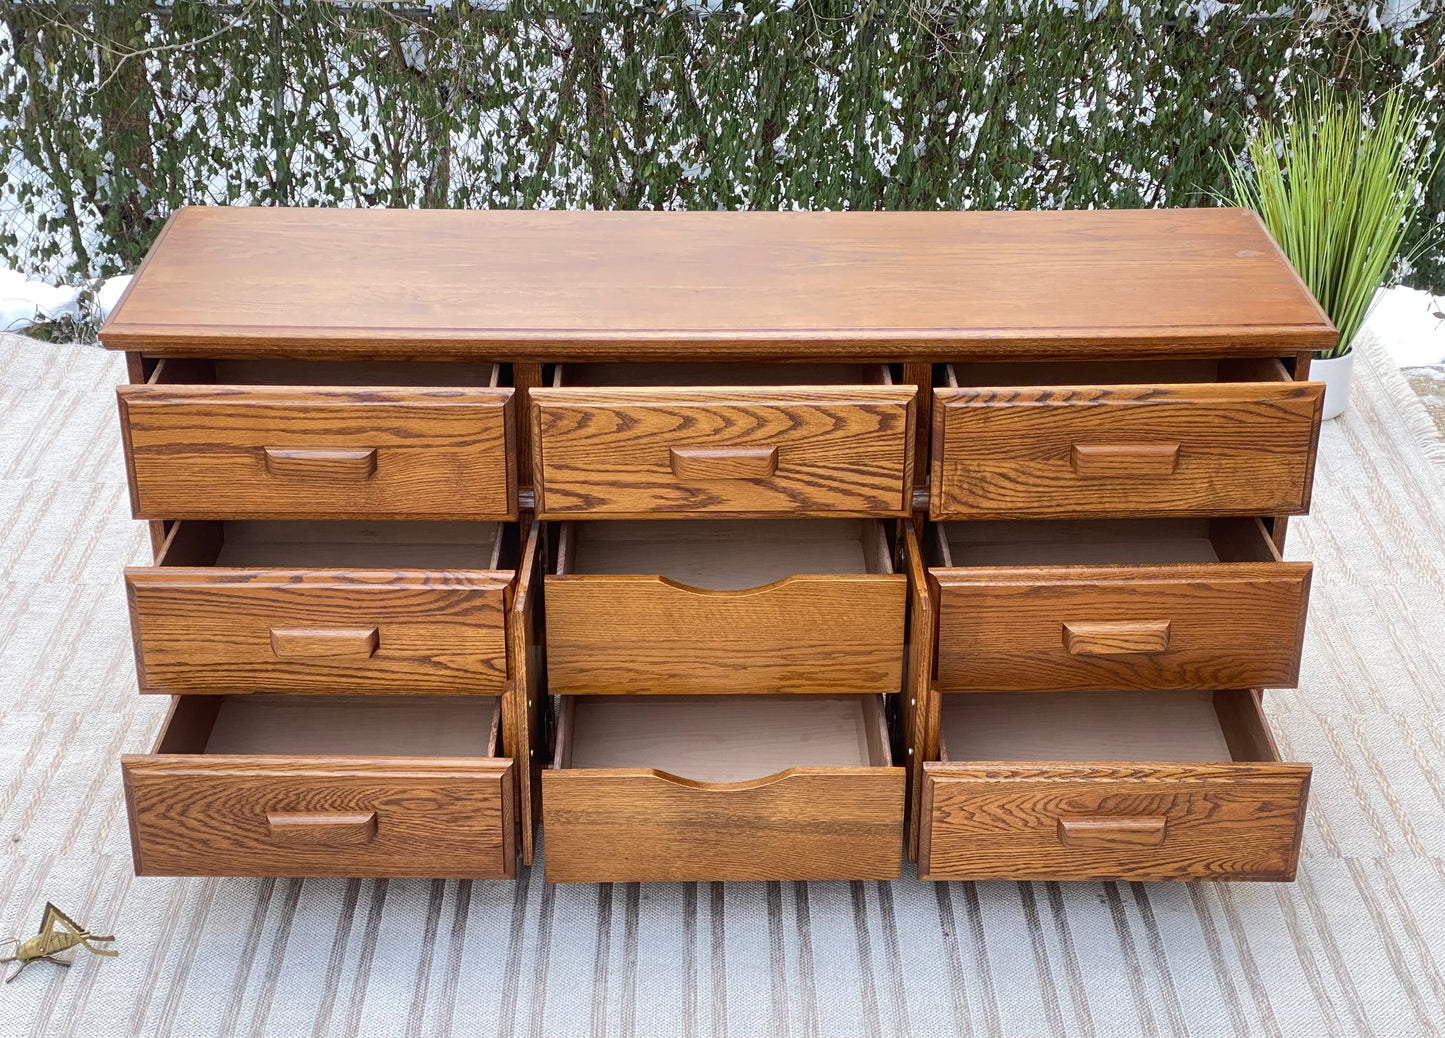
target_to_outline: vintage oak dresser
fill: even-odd
[[[1334,343],[1332,327],[1253,216],[1238,210],[991,213],[649,213],[186,208],[171,219],[101,336],[130,360],[118,404],[135,516],[150,521],[155,562],[126,571],[140,692],[173,697],[155,749],[121,761],[139,874],[502,877],[531,860],[539,821],[551,881],[889,878],[911,856],[923,878],[1291,879],[1296,867],[1310,766],[1282,761],[1265,718],[1263,689],[1297,681],[1311,566],[1281,559],[1287,516],[1307,511],[1323,388],[1306,380],[1311,351]]]

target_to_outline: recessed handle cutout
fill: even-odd
[[[1171,620],[1139,621],[1090,623],[1082,622],[1065,622],[1062,626],[1062,640],[1066,651],[1072,655],[1120,655],[1161,652],[1169,647]]]
[[[274,842],[286,846],[303,848],[337,846],[354,846],[368,844],[377,834],[376,812],[282,814],[268,812],[266,816],[270,836]]]
[[[697,480],[756,479],[769,477],[776,472],[778,461],[777,447],[703,449],[674,447],[669,450],[672,473],[679,478]]]
[[[279,659],[366,659],[374,655],[379,646],[379,632],[377,627],[324,629],[270,629],[270,637],[273,654]]]
[[[1180,450],[1180,443],[1127,444],[1074,444],[1071,448],[1071,465],[1078,475],[1089,477],[1169,476],[1176,471]]]
[[[275,477],[360,480],[370,478],[377,470],[377,452],[376,448],[351,450],[263,447],[267,471]]]
[[[1161,816],[1127,817],[1103,817],[1059,818],[1057,824],[1057,836],[1061,845],[1074,848],[1095,849],[1155,847],[1163,844],[1168,820]]]

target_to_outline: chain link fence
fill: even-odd
[[[971,3],[749,0],[723,7],[714,0],[483,5],[298,2],[10,2],[0,7],[0,143],[6,154],[0,192],[0,262],[52,283],[132,271],[169,213],[182,203],[437,207],[908,208],[1116,207],[1213,204],[1249,127],[1326,82],[1373,97],[1398,87],[1445,107],[1445,0],[1283,8],[1273,0],[1131,4],[1113,0],[979,0]],[[1408,274],[1415,285],[1445,290],[1445,262],[1437,249]],[[1445,171],[1430,187],[1418,234],[1445,221]]]

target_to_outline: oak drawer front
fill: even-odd
[[[1005,764],[925,763],[922,814],[923,833],[919,864],[920,879],[1128,880],[1293,880],[1310,772],[1307,765],[1272,763],[1175,764]]]
[[[511,576],[504,572],[359,572],[209,568],[142,567],[125,570],[141,692],[219,694],[241,689],[304,693],[391,692],[442,694],[500,693],[508,678],[504,603]]]
[[[903,768],[797,768],[751,783],[711,785],[693,782],[651,769],[609,769],[547,770],[542,779],[547,881],[555,882],[892,879],[900,874],[905,781]]]
[[[540,519],[591,516],[646,517],[809,515],[902,516],[911,508],[915,397],[914,387],[858,386],[852,387],[674,388],[550,388],[531,391],[537,510]]]
[[[131,477],[133,511],[138,518],[163,519],[249,518],[512,519],[517,511],[510,388],[332,388],[134,385],[118,389],[123,435]]]
[[[1323,388],[1319,383],[1241,382],[1220,384],[1035,388],[948,388],[935,390],[930,514],[935,518],[1076,518],[1109,516],[1276,515],[1303,513],[1308,507]]]
[[[782,692],[791,693],[896,692],[900,688],[903,662],[906,576],[878,574],[797,576],[743,592],[692,589],[656,576],[590,575],[548,575],[545,580],[549,687],[553,694],[633,692],[656,688],[679,693]]]
[[[501,878],[515,875],[513,765],[508,759],[393,760],[352,758],[210,757],[201,760],[185,755],[131,755],[121,758],[137,875],[174,875]]]
[[[247,694],[175,697],[151,754],[122,756],[122,771],[137,875],[193,875],[437,877],[480,878],[514,875],[515,781],[512,760],[501,757],[501,703],[496,697],[398,696],[309,696]]]
[[[938,603],[937,672],[939,687],[947,691],[1141,688],[1292,687],[1297,683],[1311,572],[1308,562],[1266,562],[1134,567],[938,568],[931,571]]]

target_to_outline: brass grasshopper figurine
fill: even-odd
[[[55,956],[80,945],[100,956],[118,956],[118,950],[95,947],[91,942],[112,942],[115,937],[95,935],[83,928],[53,904],[47,902],[38,934],[23,941],[12,939],[9,943],[16,944],[16,954],[10,957],[0,958],[0,964],[19,961],[20,965],[4,982],[15,980],[29,963],[42,959],[68,968],[72,963]]]

